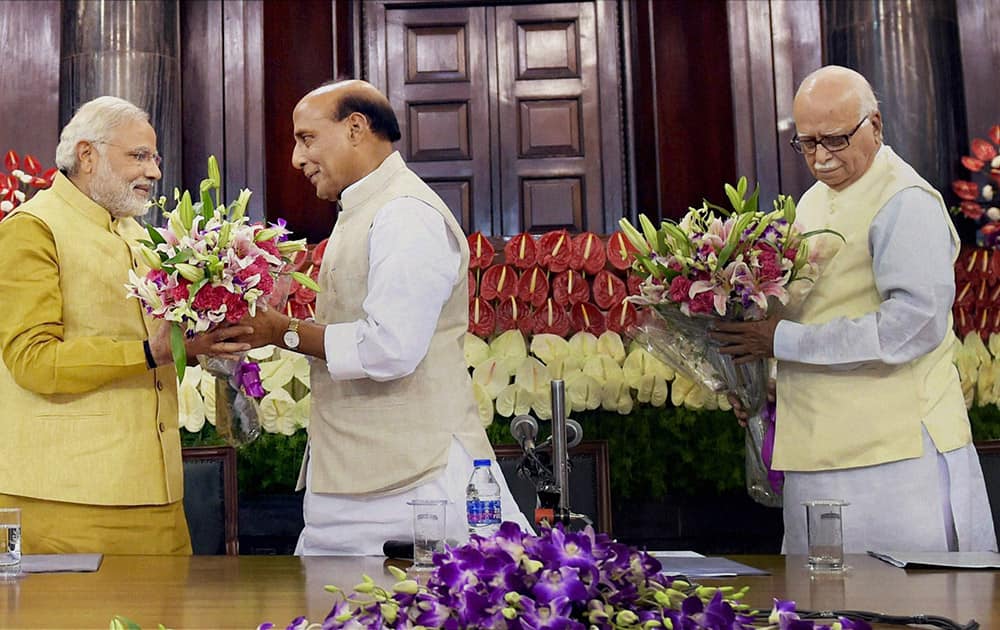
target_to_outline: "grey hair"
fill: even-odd
[[[69,175],[75,175],[79,167],[76,148],[80,141],[99,142],[106,142],[115,128],[130,121],[149,121],[149,114],[131,102],[112,96],[101,96],[82,105],[62,130],[56,150],[55,161],[57,168]]]

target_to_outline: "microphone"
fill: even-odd
[[[581,425],[575,420],[567,418],[566,421],[567,449],[577,446],[583,440],[583,430]]]
[[[511,434],[521,447],[524,452],[529,453],[535,450],[535,439],[538,434],[538,423],[531,415],[518,415],[512,421],[510,425]]]

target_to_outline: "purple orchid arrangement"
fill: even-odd
[[[286,630],[402,629],[589,630],[668,628],[679,630],[747,630],[755,628],[773,628],[781,630],[870,630],[868,623],[841,618],[828,625],[798,618],[794,602],[777,600],[769,616],[755,612],[739,601],[749,589],[701,586],[661,573],[661,562],[646,553],[588,529],[582,532],[568,532],[560,525],[542,530],[540,536],[525,535],[515,523],[505,522],[493,537],[472,536],[471,542],[434,555],[434,567],[425,585],[407,577],[401,569],[389,567],[398,582],[390,589],[381,588],[367,575],[350,596],[336,587],[326,587],[341,597],[322,623],[311,623],[303,617],[291,621]],[[274,630],[274,624],[263,623],[257,630]]]

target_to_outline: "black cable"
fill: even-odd
[[[844,617],[853,620],[859,620],[874,623],[890,625],[918,625],[929,626],[946,630],[979,630],[980,626],[977,621],[971,620],[964,625],[944,617],[932,615],[898,616],[866,611],[845,610],[841,611],[795,611],[801,619],[822,619]]]

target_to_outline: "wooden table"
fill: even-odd
[[[199,556],[184,558],[136,556],[108,556],[98,572],[86,574],[33,574],[13,582],[0,582],[0,628],[106,628],[114,614],[125,615],[149,630],[161,623],[176,630],[189,629],[254,628],[264,620],[283,626],[302,613],[314,621],[323,620],[334,598],[321,587],[332,583],[349,590],[364,572],[385,585],[393,583],[382,558],[358,558],[262,556],[223,557]],[[735,560],[773,572],[766,577],[702,580],[707,584],[751,585],[748,603],[769,610],[772,595],[795,600],[801,610],[853,609],[912,615],[920,613],[942,615],[964,623],[975,617],[983,628],[1000,628],[1000,571],[904,571],[863,555],[846,558],[852,569],[838,576],[810,576],[802,556],[733,556]]]

